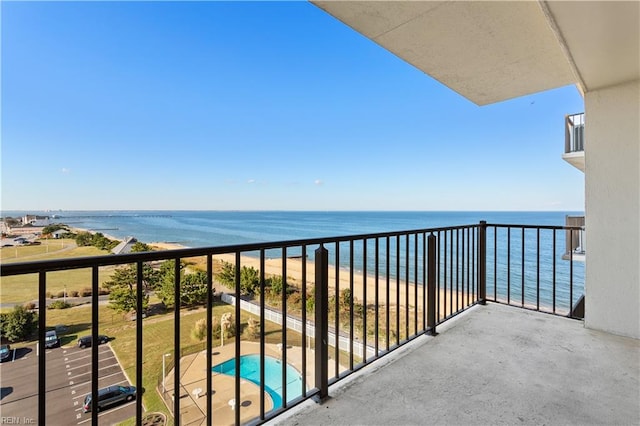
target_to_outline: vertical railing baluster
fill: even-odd
[[[521,306],[524,307],[525,305],[525,229],[523,226],[522,230],[521,253]]]
[[[386,330],[386,351],[389,351],[390,345],[390,238],[388,235],[386,238],[386,302],[386,320],[385,324]]]
[[[510,227],[507,227],[507,304],[510,304],[510,283],[511,273],[510,269],[511,243],[510,233],[511,229]]]
[[[400,291],[400,236],[399,233],[396,237],[396,324],[395,328],[396,332],[396,347],[400,344]]]
[[[436,311],[435,307],[436,293],[436,252],[435,254],[436,246],[436,239],[432,232],[428,238],[428,249],[427,288],[428,298],[427,315],[427,333],[433,336],[436,335]]]
[[[367,344],[367,241],[366,237],[363,241],[363,300],[362,327],[362,339],[363,355],[362,353],[363,362],[366,363],[367,361],[367,352],[366,348]]]
[[[450,230],[449,247],[449,261],[450,265],[449,269],[450,289],[450,315],[452,315],[454,311],[453,308],[454,291],[453,290],[453,230],[454,229]]]
[[[456,312],[460,310],[460,290],[459,285],[460,287],[459,278],[460,278],[459,273],[460,262],[459,259],[459,250],[460,246],[459,239],[459,228],[456,228],[455,231],[456,239],[455,243],[456,255],[455,259],[456,273],[455,272],[456,280]]]
[[[405,340],[409,339],[410,330],[409,321],[409,283],[410,279],[409,275],[410,267],[410,254],[409,250],[410,244],[410,236],[408,233],[405,237],[405,310]]]
[[[98,401],[99,383],[99,350],[97,342],[97,338],[99,331],[99,274],[97,266],[92,266],[92,292],[91,296],[92,316],[92,334],[91,357],[92,361],[91,366],[91,376],[92,380],[91,385],[91,399],[92,403],[91,418],[92,424],[98,424],[98,410],[93,408],[98,406],[93,401]],[[142,390],[138,387],[136,390],[138,395],[142,395]],[[140,396],[138,399],[142,399]]]
[[[339,377],[340,371],[339,367],[340,347],[340,339],[339,341],[340,333],[340,314],[339,316],[340,308],[339,300],[340,298],[340,281],[339,277],[340,271],[340,243],[336,241],[335,246],[335,299],[334,319],[335,325],[334,335],[335,337],[335,345],[334,349],[335,353],[334,357],[335,371],[335,377]]]
[[[137,395],[136,402],[136,421],[141,422],[143,411],[142,403],[143,381],[143,319],[144,307],[143,303],[144,295],[144,277],[143,262],[139,261],[137,263],[136,302],[136,386]],[[97,332],[92,343],[92,347],[97,345]]]
[[[536,301],[537,301],[536,305],[536,309],[540,311],[540,228],[537,228],[536,243],[537,248],[536,251]]]
[[[315,385],[319,390],[319,397],[320,401],[324,401],[328,396],[328,299],[328,252],[321,243],[319,248],[315,250],[315,282],[314,286],[315,302],[315,363],[314,367],[315,375]],[[338,331],[337,327],[335,332],[336,344],[338,348]],[[335,374],[338,375],[338,369]]]
[[[181,272],[180,258],[175,258],[174,262],[174,358],[174,422],[176,425],[180,425],[180,407],[181,385],[180,381],[181,375],[180,362],[181,356],[180,345],[181,343],[180,338],[180,309],[181,305],[180,294],[180,270]],[[138,322],[139,327],[141,324],[141,314],[139,311]],[[141,359],[138,364],[142,364]]]
[[[353,372],[354,366],[354,298],[354,253],[353,255],[354,247],[354,243],[353,239],[349,239],[349,290],[350,294],[349,309],[349,370]]]
[[[573,311],[573,250],[573,234],[574,232],[572,228],[569,233],[569,240],[570,238],[569,245],[570,249],[569,260],[569,306],[569,317],[573,317],[572,313]]]
[[[463,310],[466,306],[466,301],[465,303],[466,298],[465,293],[465,271],[467,270],[465,267],[466,252],[465,235],[465,230],[463,227],[461,230],[461,251],[462,255],[461,270],[462,279],[461,280],[461,297],[463,306]]]
[[[307,246],[303,244],[301,248],[302,268],[301,272],[302,290],[302,328],[301,332],[302,336],[302,349],[303,347],[302,356],[302,395],[305,399],[307,395],[306,387],[307,377],[307,322],[307,250]],[[265,395],[263,391],[261,395]],[[264,381],[260,382],[264,384]]]
[[[47,393],[46,384],[46,348],[45,344],[46,328],[46,312],[47,308],[46,301],[46,272],[42,271],[38,274],[39,299],[38,310],[38,346],[37,350],[38,360],[38,421],[39,425],[46,425],[46,397]]]
[[[418,244],[419,235],[417,232],[414,236],[414,276],[413,280],[414,294],[414,335],[418,335],[418,310],[419,306],[418,291],[418,282],[419,284],[418,275],[418,257],[419,259]]]
[[[478,253],[479,261],[478,259],[479,291],[479,303],[483,305],[487,304],[486,303],[486,232],[487,226],[486,221],[480,221],[479,232]],[[495,298],[495,292],[494,294],[494,300]],[[495,258],[494,261],[495,264]]]
[[[266,349],[265,340],[265,331],[266,333],[265,321],[265,250],[261,248],[260,253],[260,306],[259,310],[260,318],[260,329],[261,327],[260,339],[260,417],[263,421],[265,417],[265,353]]]
[[[234,328],[235,326],[234,345],[235,355],[234,362],[235,366],[234,387],[234,402],[233,406],[234,414],[234,421],[236,426],[241,425],[241,404],[240,406],[241,398],[241,375],[241,342],[239,334],[240,330],[240,319],[241,311],[240,307],[241,299],[241,253],[236,250],[235,255],[235,309]],[[286,292],[286,286],[283,281],[283,292]]]
[[[494,254],[493,258],[494,274],[493,272],[494,280],[494,298],[493,296],[494,301],[497,301],[497,246],[497,238],[498,228],[494,226],[493,228],[494,232]],[[485,234],[486,232],[486,222],[485,224]]]
[[[556,229],[553,229],[553,250],[552,257],[553,255],[552,270],[552,294],[553,302],[552,300],[553,307],[552,311],[555,315],[556,311]]]
[[[288,408],[287,388],[286,384],[287,384],[286,368],[287,362],[287,340],[288,336],[287,329],[287,291],[288,286],[287,279],[287,247],[282,247],[282,272],[283,282],[282,305],[282,322],[282,358],[281,369],[282,391],[283,408]]]
[[[426,269],[428,257],[427,252],[427,237],[426,233],[422,233],[422,251],[423,255],[422,268],[422,293],[423,297],[422,304],[423,308],[422,323],[422,331],[426,330],[426,317],[427,305],[426,301],[427,285],[427,276]],[[439,308],[438,304],[439,300],[439,288],[436,292],[436,319],[439,320]],[[434,272],[436,275],[436,279],[438,279],[438,261],[439,249],[436,249],[436,271]],[[438,280],[436,282],[436,286],[438,286]]]
[[[375,311],[375,317],[374,332],[375,340],[374,344],[375,352],[375,357],[378,357],[379,353],[379,239],[377,236],[375,239],[375,258],[374,262],[375,266],[375,303],[374,307]]]
[[[212,320],[213,310],[213,270],[212,255],[208,254],[206,257],[207,278],[207,304],[206,313],[207,317],[206,324],[207,329],[206,348],[206,374],[207,378],[206,383],[206,418],[207,426],[212,426],[213,422],[212,415],[212,391],[213,387],[212,378],[212,358],[213,346],[212,342],[213,328]]]
[[[477,241],[478,227],[473,227],[471,234],[472,238],[471,247],[472,247],[471,258],[472,272],[471,270],[472,288],[473,295],[472,301],[473,303],[477,302],[478,298],[478,291],[477,268],[478,259],[477,256]]]

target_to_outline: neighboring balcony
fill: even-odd
[[[566,222],[565,224],[567,228],[565,237],[566,249],[562,260],[569,260],[585,262],[586,246],[585,216],[566,216]]]
[[[54,424],[113,424],[131,417],[130,424],[140,424],[158,410],[176,424],[255,424],[271,420],[302,424],[489,424],[506,423],[638,424],[640,419],[638,358],[640,342],[586,329],[574,307],[584,294],[584,263],[562,260],[567,232],[582,228],[559,226],[480,224],[339,237],[2,264],[2,285],[37,288],[39,307],[46,307],[49,285],[72,271],[83,271],[92,291],[90,306],[73,308],[84,316],[67,331],[60,331],[61,348],[42,351],[47,330],[58,325],[54,311],[39,309],[36,345],[21,350],[16,361],[2,364],[2,416],[14,418],[30,410],[30,422]],[[99,301],[100,284],[113,273],[114,267],[125,268],[128,285],[118,293],[134,302],[135,320],[124,322]],[[83,413],[81,404],[89,394],[96,401],[101,388],[115,384],[136,386],[137,398],[113,408]],[[144,310],[150,290],[160,291],[168,285],[174,304],[165,310]],[[74,350],[74,333],[109,334],[109,344]],[[289,419],[279,416],[310,399],[324,403],[313,407],[309,418]],[[152,288],[153,268],[169,259],[172,279]],[[204,285],[206,304],[195,309],[184,300],[190,289]],[[204,282],[187,279],[182,265],[203,270]],[[234,290],[226,290],[223,298],[216,295],[230,272]]]
[[[585,121],[584,113],[567,115],[565,119],[565,148],[563,156],[563,159],[583,172],[585,171],[584,133]]]

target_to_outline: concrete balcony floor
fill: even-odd
[[[582,322],[497,304],[475,307],[440,326],[436,337],[422,337],[330,388],[330,398],[321,405],[308,400],[287,414],[273,420],[275,424],[324,425],[347,424],[375,425],[438,424],[478,424],[485,425],[508,424],[595,424],[640,425],[640,341],[586,329]]]

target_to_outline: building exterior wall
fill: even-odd
[[[585,93],[586,130],[585,154],[586,166],[585,177],[586,229],[589,246],[586,261],[586,296],[585,323],[586,327],[640,339],[640,124],[640,81],[636,81]]]

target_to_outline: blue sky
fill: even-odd
[[[584,175],[561,159],[564,143],[564,114],[583,111],[583,100],[573,85],[480,108],[307,2],[139,2],[2,2],[2,189],[2,210],[83,209],[341,210],[584,210]]]

